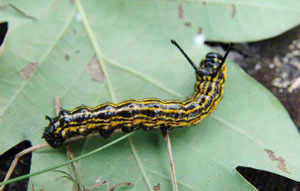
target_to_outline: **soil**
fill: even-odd
[[[23,141],[12,148],[0,156],[0,181],[4,180],[6,174],[16,154],[27,148],[31,146],[31,143],[28,141]],[[20,159],[12,175],[12,178],[27,174],[30,172],[31,158],[31,154],[27,154]],[[28,180],[30,179],[24,179],[24,180],[17,182],[9,184],[5,187],[5,191],[25,191],[27,190]]]
[[[229,55],[228,58],[238,64],[250,75],[272,92],[281,102],[284,105],[298,129],[300,132],[300,27],[297,27],[277,37],[259,42],[235,44],[233,50]],[[206,43],[216,48],[226,50],[227,45],[219,43]]]
[[[271,91],[281,102],[284,105],[298,129],[300,132],[300,27],[297,27],[275,38],[270,39],[258,42],[235,44],[233,51],[229,54],[229,59],[240,65],[247,73],[258,81]],[[253,184],[259,188],[264,188],[265,191],[282,189],[282,187],[276,187],[276,183],[281,186],[284,185],[286,186],[284,190],[300,190],[300,185],[285,179],[281,178],[273,182],[272,188],[265,185],[267,181],[259,181],[260,174],[265,174],[258,170],[256,175],[252,173],[249,177],[249,182],[254,176],[254,180]],[[7,170],[16,153],[30,146],[30,142],[23,142],[0,156],[0,180],[3,180]],[[22,159],[20,163],[17,167],[13,176],[18,176],[29,173],[31,154]],[[8,185],[5,190],[15,191],[16,190],[21,191],[27,189],[28,180],[24,180],[19,182]],[[226,45],[219,43],[206,43],[218,49],[226,49]],[[251,172],[246,169],[244,174],[248,174]]]
[[[300,27],[298,27],[276,38],[255,43],[250,43],[246,46],[236,47],[242,52],[248,53],[247,48],[252,50],[248,52],[251,54],[243,59],[236,58],[235,62],[239,64],[246,72],[270,90],[281,102],[286,108],[295,124],[300,131]]]

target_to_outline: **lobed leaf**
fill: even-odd
[[[172,38],[176,39],[190,56],[196,61],[201,59],[210,48],[196,44],[194,38],[201,31],[207,40],[239,42],[259,40],[277,35],[299,24],[299,1],[293,1],[232,1],[120,1],[47,1],[41,3],[34,1],[16,1],[10,2],[38,20],[29,19],[9,9],[1,9],[0,18],[9,21],[11,31],[7,40],[7,46],[0,59],[0,148],[2,153],[22,140],[30,140],[34,145],[42,142],[41,135],[47,123],[44,119],[44,115],[55,115],[54,96],[62,97],[64,109],[71,109],[82,104],[93,106],[108,101],[118,102],[132,98],[142,99],[148,97],[183,100],[192,95],[195,80],[193,70],[174,46],[168,41]],[[233,63],[228,62],[228,78],[224,98],[218,107],[216,112],[198,125],[174,130],[171,134],[171,138],[178,182],[180,190],[253,190],[252,186],[239,177],[235,170],[238,165],[267,170],[300,181],[299,157],[300,149],[299,134],[282,105],[265,89]],[[88,187],[106,179],[112,185],[122,182],[132,182],[131,190],[150,190],[159,183],[162,190],[172,190],[167,148],[159,131],[144,132],[140,131],[126,140],[117,143],[107,149],[79,162],[84,184]],[[31,172],[60,164],[68,160],[64,149],[55,150],[50,148],[33,153]],[[57,179],[61,174],[52,172],[31,178],[29,188],[51,190],[71,189],[75,184],[65,179]],[[98,137],[86,139],[71,144],[76,156],[80,156],[113,140],[122,135],[114,135],[109,140]],[[101,68],[93,69],[96,57]],[[61,169],[71,175],[69,167],[62,167]],[[100,81],[95,75],[103,75]],[[9,1],[2,1],[3,5]]]

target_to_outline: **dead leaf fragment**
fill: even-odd
[[[178,18],[181,19],[183,18],[183,12],[182,5],[181,2],[178,6]]]
[[[155,186],[153,186],[153,189],[156,191],[160,191],[160,184],[159,183]]]
[[[190,22],[185,22],[184,25],[188,27],[191,27],[192,25],[192,23]]]
[[[122,182],[124,183],[119,183],[113,186],[111,190],[112,191],[113,191],[118,187],[122,185],[130,186],[132,184],[129,182]]]
[[[234,17],[236,14],[236,7],[233,3],[231,6],[232,6],[232,12],[231,17]]]
[[[279,162],[277,166],[277,168],[286,173],[291,174],[287,169],[286,167],[285,160],[281,157],[276,157],[273,151],[268,149],[265,149],[265,151],[268,155],[271,161],[277,161]]]
[[[89,63],[87,67],[88,73],[91,75],[92,79],[98,82],[103,82],[104,80],[104,75],[101,68],[98,58],[95,56],[93,56],[93,57]]]
[[[70,57],[68,54],[65,54],[65,60],[68,61],[69,61]]]
[[[198,34],[201,34],[203,30],[202,31],[202,27],[198,27]]]
[[[20,72],[21,77],[26,80],[28,80],[38,68],[38,63],[30,63],[26,65]]]

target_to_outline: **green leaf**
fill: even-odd
[[[2,153],[6,150],[24,139],[29,140],[34,144],[42,143],[41,135],[47,123],[44,119],[44,115],[55,115],[54,96],[62,97],[64,109],[71,109],[82,104],[93,106],[108,101],[118,102],[132,98],[142,99],[148,97],[183,100],[192,94],[195,80],[193,71],[185,59],[169,41],[173,37],[194,60],[198,61],[209,51],[208,47],[200,47],[193,41],[200,27],[208,40],[234,41],[250,41],[270,37],[281,33],[299,23],[299,2],[263,1],[193,2],[157,1],[48,1],[39,2],[33,1],[8,1],[37,20],[27,18],[9,8],[1,9],[0,18],[10,22],[10,33],[7,40],[7,45],[0,59],[0,148]],[[232,63],[228,62],[228,79],[225,91],[225,96],[215,113],[196,126],[177,129],[171,132],[171,137],[179,190],[253,190],[253,187],[243,180],[235,171],[237,165],[249,166],[277,173],[296,180],[300,180],[300,141],[298,133],[285,110],[271,94]],[[149,190],[160,182],[161,190],[172,190],[170,178],[167,147],[159,131],[145,132],[141,131],[88,158],[79,161],[79,167],[86,187],[92,186],[98,181],[108,180],[111,186],[121,182],[132,182],[131,190]],[[68,160],[64,149],[53,150],[49,148],[33,153],[31,172],[60,164]],[[30,188],[50,190],[69,190],[76,185],[65,179],[56,179],[62,175],[54,171],[31,178]],[[109,140],[98,137],[90,138],[70,144],[77,157],[98,148],[122,135],[115,134]],[[89,64],[96,54],[104,75],[104,82],[93,80],[93,74]],[[72,175],[68,166],[60,169]],[[233,6],[237,10],[232,17]]]

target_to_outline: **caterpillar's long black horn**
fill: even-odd
[[[221,62],[220,67],[224,64],[227,57],[233,46],[233,43],[230,43],[229,47],[228,47],[224,56],[223,57],[222,64]]]
[[[171,39],[171,43],[175,45],[181,52],[192,66],[195,70],[197,72],[199,72],[199,69],[187,55],[183,50],[178,44],[175,40]]]

